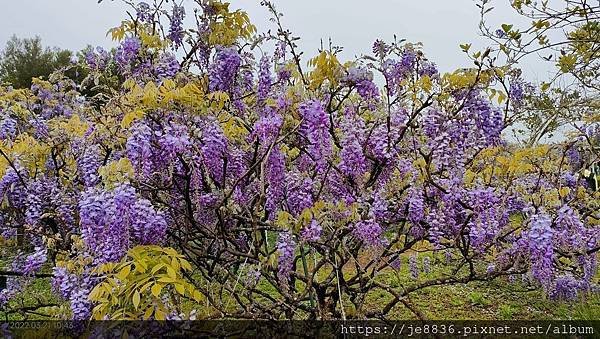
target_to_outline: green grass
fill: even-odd
[[[421,312],[426,319],[467,320],[519,319],[530,320],[600,320],[600,295],[583,296],[577,301],[568,303],[548,300],[543,291],[538,289],[532,290],[518,280],[512,283],[505,278],[499,278],[491,282],[473,282],[468,284],[427,287],[410,294],[410,303]],[[448,269],[431,260],[432,273],[426,274],[421,272],[417,282],[411,279],[406,259],[398,272],[389,269],[379,274],[377,279],[398,289],[441,276],[448,273]],[[61,303],[51,292],[49,279],[37,279],[18,299],[25,305],[32,305],[40,301]],[[365,299],[364,310],[376,310],[381,308],[392,299],[392,295],[380,290],[373,290]],[[389,313],[389,319],[416,319],[415,314],[399,302]],[[197,309],[199,317],[212,315],[216,315],[215,310],[202,305],[185,305],[184,309]],[[274,287],[262,280],[259,284],[260,289],[276,298],[278,294]],[[352,317],[356,311],[347,299],[343,302],[345,314]],[[232,301],[228,303],[225,296],[224,304],[229,305],[228,309],[233,310],[237,304]],[[12,313],[8,319],[22,319],[22,315]],[[45,319],[41,316],[29,314],[29,319]],[[243,282],[237,285],[238,290],[243,289]],[[0,311],[0,320],[7,316]],[[306,315],[296,314],[300,319]],[[302,283],[298,282],[298,287],[302,289]]]

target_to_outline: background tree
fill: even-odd
[[[0,81],[8,83],[17,88],[29,88],[32,83],[32,78],[37,77],[47,78],[51,73],[60,68],[70,66],[73,52],[55,47],[53,48],[43,47],[40,37],[28,38],[21,39],[13,35],[6,45],[0,56]],[[66,73],[71,77],[75,75],[74,71]]]

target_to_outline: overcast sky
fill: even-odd
[[[378,38],[391,41],[394,35],[412,42],[423,42],[426,55],[437,64],[442,71],[450,71],[460,67],[471,66],[458,46],[462,43],[473,43],[473,48],[483,48],[488,42],[478,35],[479,14],[474,0],[306,0],[299,1],[285,0],[275,0],[278,10],[284,13],[283,24],[301,38],[300,45],[306,56],[315,54],[320,45],[321,38],[326,43],[330,37],[336,45],[344,46],[343,59],[348,59],[370,50],[374,40]],[[3,0],[0,12],[0,46],[4,46],[12,34],[22,37],[40,36],[45,45],[78,50],[89,44],[110,47],[114,45],[106,36],[106,31],[111,27],[117,26],[125,16],[124,10],[126,6],[119,1],[106,0],[99,5],[96,0]],[[241,8],[247,11],[260,32],[273,27],[266,9],[260,6],[260,0],[231,0],[232,8]],[[495,0],[494,17],[497,25],[504,22],[519,21],[507,5],[508,0]],[[525,71],[534,78],[542,77],[546,69],[536,66]],[[183,0],[189,5],[192,0]]]

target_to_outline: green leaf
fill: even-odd
[[[541,90],[543,91],[547,91],[550,87],[550,84],[545,82],[543,82],[541,86]]]
[[[501,26],[504,32],[507,33],[512,29],[513,25],[511,24],[502,24]]]

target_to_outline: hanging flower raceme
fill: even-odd
[[[329,133],[329,128],[330,124],[328,116],[322,105],[319,101],[309,101],[302,104],[299,109],[301,115],[304,120],[302,131],[308,142],[308,152],[311,158],[315,163],[318,171],[322,171],[326,168],[328,160],[332,151],[332,144],[331,137]]]
[[[296,244],[295,240],[293,239],[293,235],[289,232],[280,232],[277,242],[277,249],[279,254],[278,263],[278,277],[283,281],[287,281],[293,269],[294,263]]]
[[[147,177],[151,175],[154,168],[153,159],[153,154],[152,150],[153,148],[152,141],[154,133],[149,126],[143,123],[139,123],[132,127],[131,134],[126,143],[126,150],[128,158],[137,170],[142,174]]]
[[[96,189],[88,189],[83,195],[79,207],[80,220],[83,239],[87,247],[92,253],[96,253],[95,259],[100,262],[118,261],[133,244],[157,244],[163,241],[167,226],[164,216],[154,208],[148,200],[138,198],[133,188],[126,184],[117,186],[113,191],[107,191]]]
[[[362,175],[367,171],[368,165],[363,149],[362,141],[364,140],[364,121],[350,110],[345,116],[341,126],[345,132],[341,142],[342,149],[340,153],[340,162],[339,167],[342,172],[355,180],[359,180]]]
[[[231,90],[234,84],[235,78],[241,64],[241,57],[235,48],[231,47],[232,48],[222,48],[216,52],[215,58],[209,69],[209,88],[211,92],[218,91],[224,91],[226,92]]]
[[[115,54],[115,60],[120,70],[124,72],[131,72],[131,64],[138,58],[138,54],[141,49],[141,42],[138,38],[134,37],[126,37],[123,41],[117,50]]]
[[[185,16],[185,9],[183,6],[175,5],[174,4],[170,18],[170,23],[168,37],[174,44],[176,49],[180,47],[183,41],[184,33],[183,24],[183,20]]]
[[[310,242],[315,242],[319,240],[321,236],[323,230],[321,224],[314,219],[312,219],[310,223],[301,231],[301,236],[303,240]]]
[[[257,90],[257,100],[259,104],[263,104],[268,96],[272,86],[271,69],[270,59],[266,56],[263,56],[260,61],[259,76]]]
[[[554,276],[554,268],[553,264],[554,256],[553,238],[552,221],[546,213],[541,212],[530,216],[531,227],[527,235],[527,242],[529,249],[531,264],[531,270],[533,277],[545,287],[548,288]]]
[[[384,244],[384,239],[382,238],[383,230],[380,224],[372,220],[366,220],[364,221],[360,221],[355,224],[353,229],[353,233],[359,240],[364,242],[367,246],[378,246]]]
[[[227,140],[219,124],[212,122],[208,122],[204,128],[202,137],[203,143],[201,148],[204,162],[209,171],[216,182],[221,184],[224,179],[223,176],[223,162],[227,154]]]

